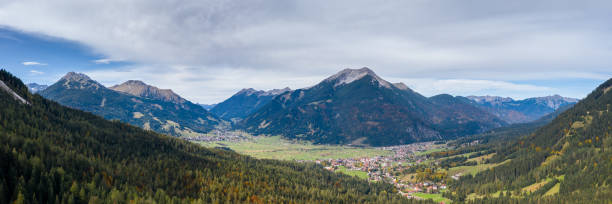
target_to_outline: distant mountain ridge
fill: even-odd
[[[117,119],[144,128],[171,135],[178,136],[210,132],[216,126],[223,122],[202,107],[182,98],[169,90],[165,90],[150,86],[138,81],[130,81],[113,87],[119,91],[107,88],[84,74],[69,72],[57,82],[39,93],[44,97],[58,102],[63,105],[93,113],[109,119]]]
[[[432,99],[427,98],[413,91],[406,86],[400,83],[393,84],[382,79],[367,67],[359,69],[345,69],[325,79],[315,86],[286,92],[276,97],[267,104],[241,121],[237,126],[257,134],[280,134],[286,137],[311,140],[317,143],[366,145],[378,146],[404,144],[419,141],[455,138],[467,134],[473,134],[504,125],[504,122],[487,112],[470,105],[470,100],[449,96],[442,96]]]
[[[217,105],[218,104],[199,104],[198,102],[198,105],[202,106],[202,107],[208,111],[209,111]]]
[[[226,100],[220,103],[215,105],[210,111],[214,114],[225,120],[238,121],[249,115],[265,105],[278,95],[286,92],[292,90],[287,87],[283,89],[275,89],[267,91],[260,90],[256,90],[251,88],[243,89],[232,96]]]
[[[149,98],[158,100],[180,104],[184,103],[187,101],[169,89],[160,89],[156,87],[146,84],[144,82],[137,80],[129,80],[121,84],[109,87],[110,89],[128,94],[145,98]]]
[[[462,197],[461,193],[475,195],[474,203],[610,203],[612,196],[612,188],[608,185],[612,179],[612,114],[612,77],[601,84],[583,99],[571,107],[562,106],[552,115],[543,117],[542,121],[552,121],[545,125],[527,133],[518,138],[510,132],[510,137],[508,141],[495,145],[489,146],[494,154],[488,160],[492,163],[507,161],[499,165],[480,172],[473,176],[469,175],[461,177],[458,182],[450,182],[449,189]],[[532,191],[529,195],[517,196],[511,195],[495,198],[488,198],[492,193],[501,191],[514,192],[522,192],[526,187],[539,186],[536,191]],[[554,107],[555,103],[548,103],[544,100],[534,100]],[[552,96],[557,99],[562,97]],[[515,201],[510,199],[519,199]]]
[[[466,96],[481,106],[481,108],[499,117],[509,123],[521,123],[530,122],[538,119],[557,110],[558,108],[563,106],[577,103],[579,99],[564,97],[558,95],[538,97],[516,100],[508,97],[490,96]]]
[[[29,91],[33,93],[37,93],[47,88],[49,86],[47,85],[42,85],[35,83],[30,83],[25,85],[28,87]]]

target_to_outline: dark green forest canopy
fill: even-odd
[[[324,170],[321,166],[313,163],[304,164],[294,162],[256,159],[229,151],[204,148],[185,141],[148,131],[116,121],[109,121],[89,113],[68,108],[28,92],[26,86],[17,78],[2,69],[0,79],[21,96],[29,101],[31,105],[19,103],[4,91],[0,91],[0,162],[0,203],[122,203],[133,201],[140,203],[155,201],[162,203],[181,203],[193,201],[204,203],[392,203],[427,202],[423,201],[412,201],[401,197],[390,184],[370,183],[364,180]]]
[[[512,201],[516,203],[612,203],[612,78],[601,85],[572,108],[562,113],[548,124],[521,138],[505,143],[498,143],[490,149],[497,154],[488,161],[495,163],[509,160],[509,162],[494,168],[481,172],[474,176],[468,175],[464,176],[458,181],[450,183],[451,192],[444,195],[456,201],[465,201],[468,194],[489,195],[500,192],[506,192],[499,198],[484,198],[468,201],[474,203],[503,203]],[[530,194],[523,193],[522,188],[547,179],[552,180]],[[558,184],[559,192],[552,196],[544,194]]]

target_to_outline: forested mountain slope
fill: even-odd
[[[502,127],[492,129],[483,133],[476,134],[458,139],[451,142],[455,145],[465,144],[470,143],[476,141],[480,144],[497,143],[502,143],[516,140],[520,137],[530,134],[536,130],[548,124],[560,114],[565,111],[572,107],[575,104],[567,104],[560,107],[554,112],[549,114],[542,117],[537,120],[525,123],[517,123]]]
[[[268,160],[259,160],[222,150],[204,148],[194,144],[115,121],[111,122],[92,114],[62,106],[57,103],[29,93],[27,88],[20,80],[2,69],[0,78],[9,88],[29,102],[23,103],[13,97],[6,90],[0,90],[0,162],[0,203],[160,203],[380,203],[405,203],[410,201],[400,197],[389,184],[373,183],[324,170],[320,165]]]
[[[517,141],[496,148],[496,155],[490,159],[490,162],[510,161],[502,165],[480,173],[473,177],[469,175],[461,177],[459,181],[452,183],[451,188],[455,193],[451,196],[456,200],[464,200],[469,193],[484,196],[495,193],[503,192],[507,196],[497,199],[508,200],[512,197],[524,201],[557,203],[561,202],[578,203],[607,203],[612,202],[612,78],[601,85],[585,98],[568,110],[562,113],[550,123],[531,134],[521,138]],[[537,183],[543,183],[536,191],[529,193],[524,192],[524,188]],[[500,202],[493,200],[477,200],[479,203]]]
[[[199,105],[191,103],[170,91],[156,88],[137,81],[132,81],[112,87],[118,90],[110,89],[83,74],[70,72],[57,82],[39,93],[46,98],[67,106],[99,115],[107,119],[116,119],[130,124],[161,133],[178,136],[207,133],[223,122]]]
[[[289,138],[309,140],[318,143],[381,146],[413,143],[419,141],[427,141],[445,139],[453,139],[458,137],[482,132],[486,130],[504,125],[505,123],[493,115],[470,105],[468,100],[453,97],[449,95],[427,98],[401,84],[393,84],[385,81],[368,68],[358,69],[345,69],[329,77],[312,87],[286,92],[278,96],[257,111],[252,113],[238,124],[239,127],[256,134],[279,134]]]

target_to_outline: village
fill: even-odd
[[[183,136],[182,139],[189,141],[208,142],[221,142],[219,141],[228,142],[239,142],[252,140],[253,136],[252,136],[247,133],[240,131],[230,131],[226,129],[218,128],[207,134],[196,134]]]
[[[379,156],[367,158],[339,159],[316,160],[315,162],[324,166],[325,169],[332,171],[339,171],[340,169],[367,176],[368,181],[373,182],[385,182],[394,185],[401,195],[409,198],[418,199],[423,199],[413,195],[416,193],[423,193],[432,194],[444,192],[446,188],[446,174],[439,174],[430,169],[419,173],[419,168],[425,164],[428,164],[433,161],[427,159],[426,154],[444,147],[445,145],[436,144],[433,142],[425,142],[406,145],[383,147],[379,148],[393,152],[393,154],[386,156]],[[433,180],[430,176],[424,174],[435,175]]]

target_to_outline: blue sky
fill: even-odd
[[[389,82],[403,82],[413,89],[427,96],[443,93],[458,95],[495,95],[523,98],[556,94],[579,98],[584,97],[599,84],[612,76],[612,12],[612,1],[565,1],[561,0],[494,2],[483,0],[461,1],[434,1],[420,0],[379,2],[366,0],[312,1],[272,1],[188,0],[180,2],[150,0],[125,2],[117,0],[83,2],[75,0],[46,1],[42,0],[0,1],[0,65],[28,82],[51,84],[68,71],[83,72],[105,85],[113,85],[131,79],[141,80],[161,88],[169,88],[188,99],[200,103],[218,103],[243,88],[268,89],[288,87],[295,88],[308,87],[345,68],[369,67]]]
[[[37,34],[31,34],[20,32],[6,28],[0,28],[0,50],[2,50],[2,55],[0,55],[1,67],[9,71],[18,76],[27,83],[51,84],[70,71],[87,72],[93,70],[113,69],[128,64],[124,62],[104,63],[96,63],[96,60],[105,59],[103,55],[93,53],[91,48],[75,42],[59,38]]]

